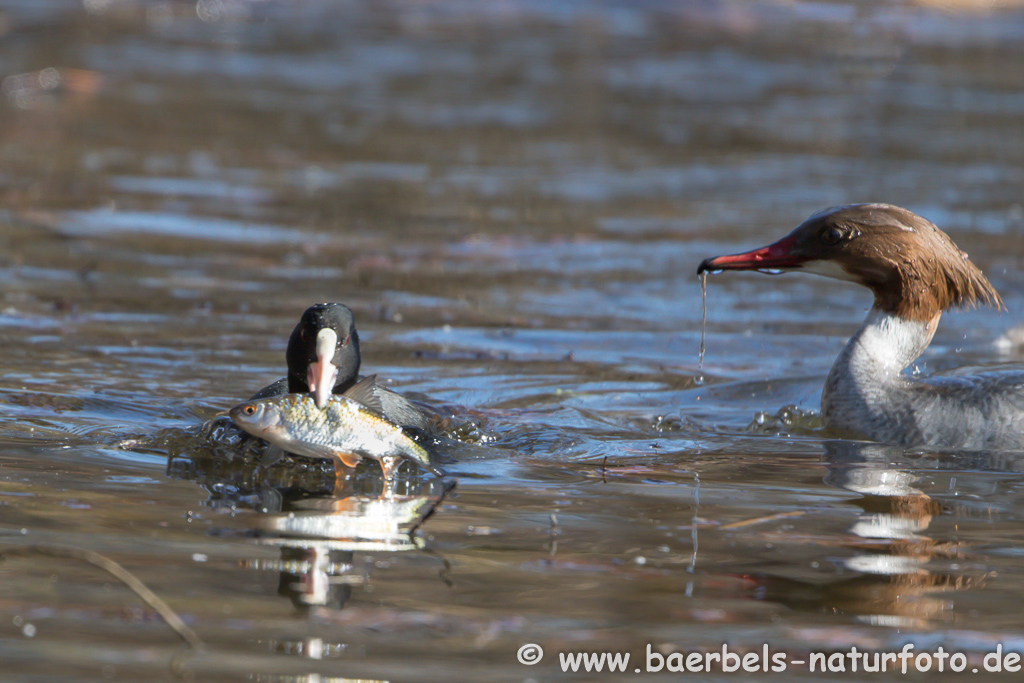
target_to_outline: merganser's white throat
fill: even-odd
[[[934,334],[942,312],[949,307],[985,303],[1001,307],[1001,299],[984,276],[942,231],[926,220],[902,208],[883,204],[860,204],[833,208],[813,215],[789,235],[768,247],[741,254],[705,259],[697,271],[735,270],[798,269],[861,284],[875,292],[875,303],[864,322],[840,354],[830,372],[822,393],[822,418],[829,428],[883,442],[950,448],[983,449],[1024,449],[1024,372],[996,372],[970,377],[958,376],[921,381],[909,379],[901,373],[926,349]]]

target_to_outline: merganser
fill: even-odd
[[[1024,449],[1024,372],[1013,371],[913,380],[900,374],[928,347],[943,311],[949,308],[985,304],[1006,310],[999,295],[982,273],[943,231],[927,220],[898,206],[872,203],[832,207],[812,215],[787,236],[773,244],[749,252],[706,259],[698,266],[698,274],[726,270],[786,271],[795,269],[861,284],[874,292],[874,303],[865,320],[838,357],[829,374],[822,393],[821,414],[827,428],[872,440],[911,446],[970,449]]]
[[[352,311],[345,305],[338,303],[324,303],[311,306],[303,314],[290,336],[286,354],[288,370],[287,376],[260,390],[250,400],[282,397],[289,393],[312,393],[317,404],[322,410],[332,394],[344,394],[361,381],[359,373],[361,361],[358,336]],[[429,431],[428,419],[408,399],[374,382],[370,388],[379,402],[382,415],[397,425]],[[364,382],[363,391],[367,390]]]

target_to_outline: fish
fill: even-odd
[[[437,476],[443,476],[431,463],[430,454],[401,427],[384,418],[379,411],[379,401],[374,392],[375,376],[369,376],[343,394],[333,394],[322,409],[318,407],[315,397],[308,393],[292,393],[283,396],[247,401],[229,410],[229,416],[241,429],[288,452],[308,457],[332,459],[354,468],[364,457],[379,461],[386,480],[393,479],[394,470],[401,459],[406,459]]]

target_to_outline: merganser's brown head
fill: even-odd
[[[982,273],[943,231],[927,220],[903,208],[886,204],[857,204],[829,208],[812,215],[787,236],[771,245],[748,252],[705,259],[698,268],[698,274],[726,270],[757,270],[771,272],[798,269],[861,284],[873,290],[876,308],[909,320],[930,321],[947,308],[986,304],[1003,308],[1001,298]]]

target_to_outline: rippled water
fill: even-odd
[[[1024,13],[1012,3],[804,2],[359,2],[54,0],[0,3],[0,108],[0,369],[0,656],[7,679],[61,681],[185,676],[203,680],[561,680],[557,652],[628,651],[642,668],[646,645],[679,652],[721,647],[802,655],[860,649],[964,652],[975,669],[996,645],[1022,652],[1024,461],[1018,453],[937,453],[835,439],[821,429],[816,409],[830,364],[871,303],[865,290],[808,276],[725,275],[708,278],[706,355],[698,367],[702,310],[696,267],[702,258],[772,242],[820,207],[861,200],[903,204],[943,226],[988,274],[1009,309],[948,314],[915,373],[1024,361],[1004,332],[1024,319]],[[450,443],[457,488],[406,472],[393,498],[382,498],[375,465],[335,491],[329,464],[299,459],[264,468],[255,454],[212,438],[198,427],[283,373],[285,342],[302,309],[319,300],[345,301],[357,314],[365,369],[435,409]],[[206,645],[194,652],[122,582],[80,557],[52,554],[74,546],[118,562],[169,605]],[[543,646],[544,660],[527,668],[515,656],[529,642]]]

